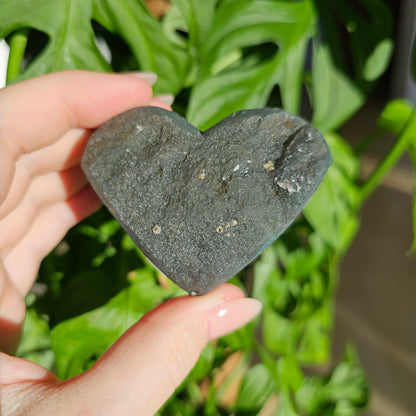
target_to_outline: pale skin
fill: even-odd
[[[261,309],[259,302],[245,297],[241,290],[231,284],[225,284],[208,294],[199,298],[183,297],[169,301],[152,311],[127,331],[101,358],[90,370],[72,379],[60,381],[51,373],[42,367],[12,355],[18,344],[25,313],[24,298],[34,282],[41,261],[59,242],[70,228],[100,207],[101,202],[89,185],[79,165],[82,154],[91,132],[105,121],[119,113],[137,106],[154,105],[171,109],[164,101],[153,96],[150,83],[155,79],[151,74],[108,75],[77,71],[67,71],[30,80],[0,90],[0,352],[0,415],[33,415],[153,415],[182,381],[195,363],[202,349],[209,340],[230,332],[251,320]]]

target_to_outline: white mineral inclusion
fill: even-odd
[[[238,221],[234,219],[233,219],[224,226],[224,227],[220,225],[216,228],[216,232],[220,234],[221,234],[225,231],[227,231],[224,235],[227,237],[231,237],[231,231],[229,230],[231,227],[235,227],[238,223]]]
[[[139,132],[143,131],[143,126],[141,125],[136,125],[136,130]]]
[[[161,234],[162,231],[160,226],[159,225],[155,225],[152,230],[154,234],[159,235],[157,234]]]
[[[233,170],[234,172],[239,170],[240,169],[240,165],[239,164],[235,166]]]
[[[299,185],[299,184],[291,182],[287,180],[283,180],[279,181],[276,180],[276,184],[281,188],[288,191],[290,195],[291,194],[295,192],[300,192],[298,191],[302,188]]]
[[[275,167],[272,161],[268,161],[267,163],[262,166],[269,172],[271,172],[275,170]]]

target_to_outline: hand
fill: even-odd
[[[153,97],[149,82],[155,79],[152,74],[122,75],[99,74],[79,71],[70,71],[53,74],[16,84],[0,91],[0,349],[6,352],[13,352],[17,345],[25,311],[24,298],[34,281],[41,261],[55,246],[70,228],[100,206],[100,201],[89,185],[78,164],[92,130],[116,114],[141,105],[156,105],[169,109],[167,104]],[[181,382],[193,366],[207,341],[230,332],[253,318],[260,311],[260,304],[252,299],[246,299],[241,291],[233,285],[225,284],[208,294],[199,298],[185,297],[171,300],[151,312],[134,325],[104,354],[92,368],[79,376],[65,381],[58,381],[52,373],[33,363],[0,352],[0,415],[13,415],[153,415]]]

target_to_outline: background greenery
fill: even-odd
[[[279,106],[308,118],[326,137],[333,156],[333,164],[319,189],[290,229],[232,281],[264,304],[263,314],[254,323],[207,346],[193,371],[160,412],[161,415],[351,415],[368,403],[368,385],[353,348],[348,345],[342,362],[332,364],[330,354],[334,299],[340,262],[358,229],[360,208],[405,151],[409,153],[416,168],[416,112],[411,103],[401,100],[388,101],[370,137],[363,137],[357,149],[352,149],[336,131],[365,104],[377,82],[389,66],[394,46],[392,13],[383,0],[174,0],[162,7],[162,16],[154,17],[141,0],[3,0],[0,6],[0,38],[5,38],[11,48],[8,66],[8,83],[63,69],[87,69],[97,71],[143,70],[156,72],[159,78],[154,93],[172,93],[177,97],[173,108],[203,131],[236,110],[269,106]],[[28,311],[18,355],[53,369],[62,378],[71,377],[89,368],[117,337],[145,313],[170,297],[184,294],[181,290],[154,269],[104,209],[68,233],[65,239],[42,264],[38,281],[27,298]],[[396,136],[394,144],[369,177],[362,179],[360,156],[386,131]],[[107,47],[107,59],[97,45],[97,39]],[[416,231],[416,212],[414,208],[413,218]]]

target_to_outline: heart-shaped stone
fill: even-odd
[[[203,294],[227,280],[253,260],[291,224],[320,183],[331,162],[330,152],[323,138],[318,131],[302,119],[279,109],[248,110],[235,113],[203,133],[177,114],[155,107],[140,107],[118,115],[96,130],[90,139],[83,158],[82,167],[93,187],[108,208],[143,252],[156,267],[191,294]]]

